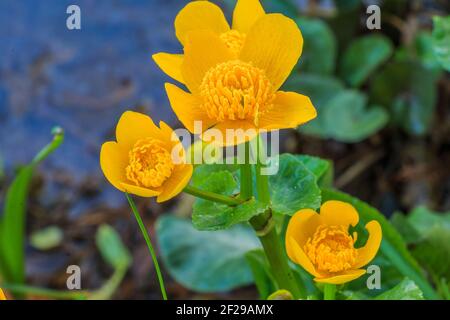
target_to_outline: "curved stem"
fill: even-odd
[[[220,203],[225,204],[231,206],[236,206],[246,201],[244,200],[243,200],[219,194],[212,192],[199,189],[190,185],[189,185],[185,187],[183,191],[196,197],[211,201]]]
[[[336,285],[334,284],[330,284],[326,283],[324,286],[324,300],[335,300],[336,289]]]
[[[64,140],[64,131],[63,129],[59,127],[55,127],[52,131],[53,137],[54,135],[52,142],[51,142],[46,146],[36,155],[32,161],[32,165],[35,165],[39,163],[61,145]]]
[[[161,293],[164,300],[168,300],[163,278],[155,252],[153,247],[147,230],[141,218],[139,213],[133,200],[128,193],[125,193],[130,206],[134,214],[136,220],[139,226],[141,232],[146,242],[147,246],[152,258],[157,275],[159,282]]]

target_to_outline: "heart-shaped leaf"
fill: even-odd
[[[390,57],[393,51],[393,45],[387,37],[379,35],[370,35],[355,40],[351,43],[344,53],[340,66],[340,74],[351,87],[358,87],[364,83],[371,74],[375,70]]]
[[[229,229],[212,232],[195,230],[188,219],[178,218],[170,215],[166,215],[159,218],[156,225],[157,237],[163,262],[170,274],[177,282],[190,289],[201,292],[219,292],[228,291],[237,287],[251,284],[253,280],[252,273],[245,260],[245,255],[248,251],[261,247],[254,232],[250,227],[243,225],[236,225]]]

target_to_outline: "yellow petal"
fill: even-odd
[[[157,202],[163,202],[168,200],[174,197],[180,193],[185,187],[189,182],[191,178],[193,170],[193,166],[189,164],[181,165],[176,166],[170,178],[165,182],[163,186],[163,190],[157,199]]]
[[[245,142],[252,140],[256,137],[258,133],[257,129],[252,122],[244,120],[227,120],[219,123],[204,132],[200,137],[204,141],[208,143],[213,143],[219,146],[223,146],[224,147],[238,145]]]
[[[201,107],[201,100],[194,95],[188,93],[174,85],[166,82],[165,86],[168,97],[172,108],[178,118],[185,127],[192,133],[200,134],[202,132],[194,132],[194,122],[197,121],[201,122],[202,131],[204,131],[215,124],[215,121],[210,119],[207,115],[205,111]]]
[[[313,119],[317,116],[316,110],[308,97],[294,92],[286,92],[278,91],[272,109],[264,113],[260,116],[258,125],[261,128],[269,130],[290,128],[294,128]]]
[[[194,31],[189,34],[188,40],[184,48],[184,60],[182,66],[182,74],[186,85],[192,93],[198,93],[202,81],[207,71],[220,63],[233,59],[233,53],[228,48],[224,42],[220,39],[218,35],[209,31]]]
[[[320,209],[320,216],[323,223],[330,225],[342,225],[348,227],[349,225],[356,226],[359,220],[359,215],[355,208],[350,204],[345,202],[333,200],[330,200],[324,203],[323,203]]]
[[[345,283],[349,282],[358,278],[366,273],[366,271],[362,269],[358,269],[354,270],[349,270],[338,275],[333,276],[325,278],[315,278],[314,281],[321,283],[336,284],[336,285]]]
[[[248,33],[251,28],[256,21],[261,17],[265,15],[265,12],[259,0],[238,0],[233,13],[233,24],[232,28],[239,31],[243,33]]]
[[[187,4],[178,14],[175,20],[175,29],[176,35],[180,42],[185,45],[187,41],[187,37],[190,32],[196,30],[208,30],[219,34],[227,31],[230,29],[222,10],[216,5],[207,1],[194,1]]]
[[[155,62],[161,69],[164,72],[169,76],[183,84],[184,82],[182,75],[181,68],[183,62],[184,56],[181,54],[158,53],[151,56]]]
[[[139,113],[131,111],[124,112],[119,121],[116,130],[116,138],[119,144],[124,147],[129,149],[140,139],[149,137],[153,137],[158,139],[162,139],[161,133],[159,128],[155,125],[150,117],[146,115]]]
[[[364,247],[357,249],[358,254],[357,255],[357,259],[356,263],[355,268],[359,268],[369,263],[376,255],[380,246],[382,239],[382,230],[380,224],[375,220],[368,222],[365,227],[369,234],[367,241]]]
[[[303,250],[294,239],[292,237],[288,239],[289,246],[287,246],[293,256],[294,257],[290,259],[301,266],[308,272],[312,275],[316,277],[321,277],[322,275],[318,272],[316,270],[314,266]]]
[[[320,216],[314,210],[310,209],[304,209],[300,210],[292,216],[288,224],[285,237],[286,241],[286,248],[288,256],[294,261],[295,256],[293,251],[289,243],[289,239],[293,238],[295,242],[302,248],[310,237],[312,237],[320,223]]]
[[[3,292],[1,288],[0,289],[0,300],[6,300],[6,297]]]
[[[289,75],[296,64],[301,54],[303,45],[303,39],[300,30],[294,21],[280,14],[267,14],[257,20],[247,35],[246,40],[241,52],[240,57],[243,61],[250,62],[255,66],[265,70],[266,74],[274,86],[275,91],[282,85]]]
[[[160,188],[155,189],[151,189],[134,185],[130,184],[124,182],[124,183],[121,184],[124,191],[125,192],[139,196],[148,198],[158,196],[161,192]]]
[[[100,162],[101,168],[104,174],[107,179],[112,185],[118,189],[123,192],[122,182],[127,180],[126,176],[125,169],[128,164],[128,150],[122,148],[118,143],[114,142],[107,142],[102,145],[100,155]]]

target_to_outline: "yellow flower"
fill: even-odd
[[[155,62],[170,76],[186,85],[190,94],[172,84],[166,84],[166,90],[172,107],[178,118],[189,131],[194,132],[194,121],[202,121],[202,130],[194,133],[204,133],[211,128],[217,129],[225,137],[227,129],[253,130],[256,135],[259,130],[275,130],[294,127],[316,118],[316,111],[308,97],[297,93],[278,91],[296,64],[302,52],[303,40],[300,30],[294,21],[280,14],[265,14],[258,0],[239,0],[233,13],[233,29],[230,28],[220,8],[207,1],[195,1],[188,4],[178,15],[175,21],[176,35],[184,47],[184,55],[173,55],[162,53],[154,55]],[[251,139],[244,136],[225,141],[223,145],[232,145]]]
[[[366,271],[360,268],[369,263],[376,255],[382,239],[382,232],[380,224],[374,220],[367,223],[365,227],[369,234],[368,239],[364,247],[358,248],[354,247],[357,237],[357,233],[349,234],[348,230],[350,225],[356,226],[359,220],[359,215],[353,206],[347,203],[333,200],[325,202],[320,209],[320,214],[310,209],[303,209],[297,212],[289,222],[286,234],[286,248],[289,258],[314,276],[317,282],[333,284],[342,284],[353,280],[363,275]]]
[[[0,300],[7,300],[6,297],[1,288],[0,289]]]
[[[185,151],[173,131],[168,125],[161,121],[159,129],[149,116],[127,110],[121,117],[116,128],[116,136],[117,142],[112,141],[104,143],[101,149],[100,162],[103,172],[109,182],[119,190],[145,197],[152,197],[157,196],[157,201],[162,202],[170,199],[179,194],[188,183],[192,175],[192,165],[184,163]]]

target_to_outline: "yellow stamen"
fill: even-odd
[[[137,141],[129,153],[129,164],[126,168],[126,177],[138,186],[158,188],[171,176],[174,166],[170,153],[165,149],[162,141],[151,138],[145,138]]]
[[[248,63],[237,60],[233,60],[219,64],[208,71],[204,77],[200,88],[201,96],[203,100],[203,108],[209,117],[218,121],[251,119],[257,125],[259,115],[271,108],[275,95],[273,88],[264,71]]]
[[[307,255],[319,271],[327,273],[341,272],[352,268],[356,261],[357,252],[354,246],[354,238],[351,237],[344,226],[336,226],[321,225],[317,229],[312,238],[309,238],[304,248]]]
[[[224,41],[227,46],[233,53],[237,55],[240,51],[244,44],[246,37],[246,35],[237,31],[238,30],[230,30],[220,35],[221,40]]]

